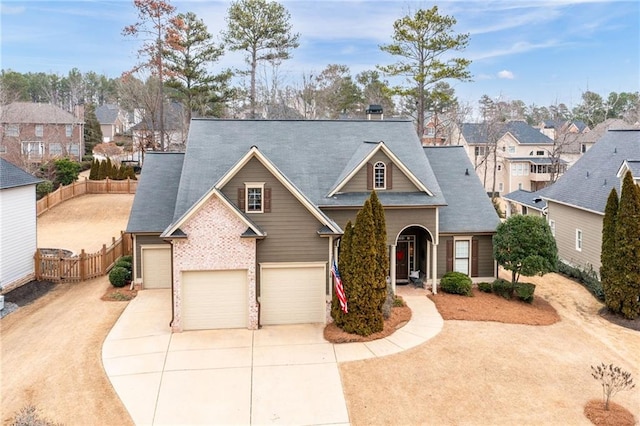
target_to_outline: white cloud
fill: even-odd
[[[515,77],[513,72],[507,70],[503,70],[497,73],[498,78],[502,79],[506,79],[513,80]]]

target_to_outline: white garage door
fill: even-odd
[[[247,270],[223,270],[221,271],[186,271],[182,273],[182,321],[184,330],[235,328],[246,328],[248,323]]]
[[[280,265],[275,264],[261,265],[260,322],[265,325],[311,323],[324,323],[326,314],[325,293],[326,273],[325,264],[304,264],[292,266],[292,264]]]
[[[147,289],[164,288],[171,288],[171,263],[172,263],[170,247],[164,248],[152,248],[142,247],[142,274],[143,288]]]

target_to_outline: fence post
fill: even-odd
[[[129,191],[131,191],[130,184],[130,179],[131,178],[127,177],[127,192],[128,194],[132,193]]]
[[[110,193],[110,180],[107,176],[106,181],[106,193]]]
[[[86,278],[86,254],[84,249],[81,250],[80,259],[80,280],[85,282]]]
[[[41,259],[40,250],[36,248],[36,251],[34,255],[34,266],[35,278],[38,280],[42,279],[41,278]]]
[[[106,265],[106,244],[103,244],[101,252],[101,275],[105,275],[107,266]]]

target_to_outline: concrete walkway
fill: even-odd
[[[136,424],[298,424],[303,425],[350,424],[337,363],[383,356],[400,352],[423,343],[441,331],[444,322],[433,304],[426,296],[426,291],[407,286],[397,289],[412,310],[412,319],[403,327],[387,338],[365,343],[332,344],[323,339],[324,325],[269,326],[255,331],[241,329],[194,331],[172,334],[170,330],[171,304],[170,290],[143,290],[131,301],[106,338],[102,352],[104,368],[116,391]]]

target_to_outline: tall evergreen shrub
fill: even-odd
[[[602,234],[601,257],[600,279],[605,297],[605,304],[613,311],[619,312],[621,299],[617,282],[615,277],[618,267],[618,259],[616,253],[616,225],[619,206],[617,191],[614,187],[610,192],[605,209],[605,215],[603,219]]]

